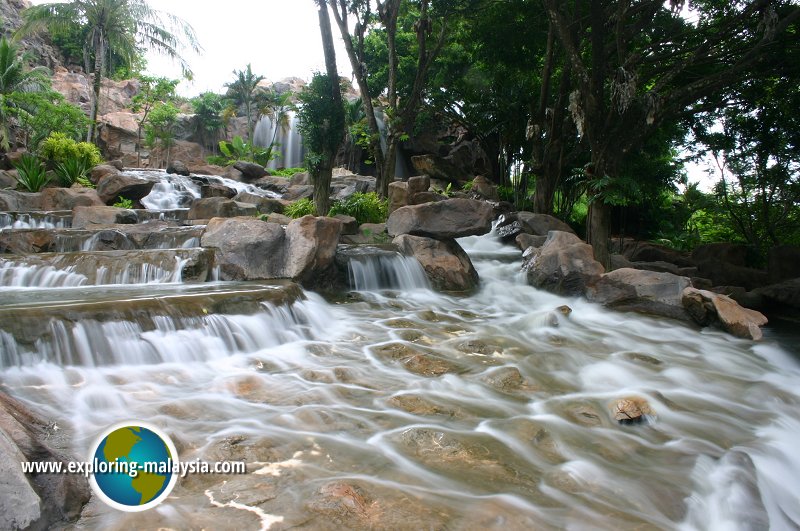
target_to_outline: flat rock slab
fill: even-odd
[[[392,236],[407,234],[438,239],[449,239],[486,234],[491,230],[491,226],[494,216],[494,209],[491,204],[481,201],[465,199],[451,199],[417,205],[400,207],[391,214],[387,222],[388,233]]]

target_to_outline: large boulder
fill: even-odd
[[[18,181],[15,177],[16,173],[11,173],[7,171],[0,169],[0,189],[14,189],[18,185]]]
[[[538,236],[547,236],[550,231],[560,231],[575,234],[574,230],[566,223],[552,216],[545,214],[539,214],[523,211],[516,213],[516,219],[521,223],[522,232]]]
[[[403,234],[395,238],[393,242],[404,255],[412,256],[420,262],[434,288],[443,291],[471,291],[478,285],[479,279],[478,274],[465,251],[452,239],[442,241],[424,237]]]
[[[565,295],[581,295],[585,293],[588,287],[596,283],[605,271],[604,267],[594,259],[592,247],[573,234],[560,231],[551,231],[542,247],[528,253],[523,267],[527,274],[527,280],[532,286],[545,289],[552,292]]]
[[[251,204],[255,206],[259,213],[263,214],[278,213],[283,213],[285,208],[285,202],[281,200],[261,196],[248,192],[241,192],[232,199],[237,202]]]
[[[287,250],[286,248],[285,276],[302,282],[307,285],[319,282],[333,267],[336,250],[342,230],[342,223],[339,219],[324,217],[316,217],[308,215],[301,218],[293,220],[286,226]]]
[[[395,236],[406,234],[429,237],[437,239],[449,239],[475,235],[482,235],[490,232],[494,213],[492,205],[485,202],[466,199],[452,199],[443,201],[402,207],[392,213],[387,222],[387,229],[390,235]]]
[[[411,161],[414,168],[418,173],[436,179],[457,184],[472,179],[472,175],[470,175],[461,168],[457,166],[447,159],[436,155],[421,155],[417,156],[412,156]]]
[[[256,180],[269,174],[264,167],[255,163],[243,161],[237,161],[233,166],[233,168],[241,172],[243,180],[247,182]]]
[[[216,248],[216,264],[220,267],[220,280],[258,280],[283,278],[284,258],[285,231],[281,225],[274,223],[268,223],[252,217],[217,218],[210,219],[201,239],[202,247]]]
[[[0,190],[0,211],[11,211],[22,212],[42,210],[42,198],[41,193],[36,193],[20,192],[9,190]]]
[[[189,176],[191,173],[189,169],[185,163],[179,160],[173,160],[167,165],[166,172],[169,174],[173,174],[185,176]]]
[[[709,261],[723,262],[737,266],[746,267],[749,265],[748,256],[754,252],[752,247],[744,244],[728,243],[721,242],[699,245],[691,252],[691,258],[697,263]]]
[[[20,402],[0,391],[0,529],[33,529],[62,528],[67,523],[77,521],[84,505],[89,501],[91,493],[87,479],[79,474],[23,474],[21,462],[60,462],[65,467],[76,458],[66,456],[62,449],[68,445],[63,434],[55,422],[49,422],[32,412]]]
[[[43,210],[71,210],[78,206],[104,206],[105,204],[99,196],[96,190],[90,188],[76,187],[74,188],[46,188],[41,193],[42,202],[41,206]]]
[[[126,224],[133,224],[138,223],[138,217],[135,211],[128,209],[106,206],[77,206],[73,210],[72,228],[77,229],[90,228],[95,225]]]
[[[760,288],[751,292],[760,297],[769,311],[777,310],[779,313],[788,310],[792,311],[796,314],[800,315],[800,278],[797,278]]]
[[[105,204],[110,205],[116,202],[120,197],[134,201],[138,201],[150,194],[153,187],[156,183],[152,180],[147,180],[141,179],[122,173],[110,173],[100,178],[97,184],[97,193],[100,198]]]
[[[645,314],[684,320],[691,319],[682,304],[683,291],[692,284],[688,278],[664,272],[657,272],[627,268],[621,268],[601,276],[597,283],[588,289],[587,296],[590,300],[621,311],[633,311]]]
[[[254,205],[247,203],[240,203],[225,197],[211,197],[200,199],[193,202],[188,214],[188,220],[202,220],[216,218],[246,216],[255,216],[258,212]]]
[[[633,262],[668,262],[676,265],[680,267],[691,267],[695,265],[694,261],[686,253],[653,243],[639,241],[632,239],[625,239],[620,250],[622,255],[629,260]]]
[[[97,185],[99,181],[111,175],[115,175],[120,173],[120,170],[116,167],[110,164],[106,163],[107,164],[101,164],[93,167],[89,175],[89,179],[93,184]]]
[[[795,278],[800,278],[800,246],[784,245],[771,248],[768,254],[768,269],[771,282],[776,283]]]
[[[237,191],[231,188],[220,184],[211,183],[201,185],[201,198],[220,197],[231,199],[237,195]]]
[[[408,182],[396,181],[389,184],[388,191],[388,202],[389,206],[388,209],[390,214],[402,207],[409,205],[409,197]]]
[[[705,326],[714,324],[735,336],[748,339],[759,340],[763,335],[760,327],[768,323],[767,318],[759,312],[742,307],[732,299],[724,295],[689,287],[684,290],[682,297],[682,302],[687,311],[697,323]]]
[[[477,175],[473,180],[470,192],[477,198],[492,201],[499,201],[498,186],[481,175]]]

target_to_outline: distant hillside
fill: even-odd
[[[30,36],[21,40],[20,45],[23,51],[28,54],[29,61],[37,65],[42,65],[54,70],[64,62],[57,49],[50,44],[47,36]],[[27,0],[0,0],[0,25],[2,29],[2,34],[9,37],[20,27],[22,20],[21,12],[32,4]]]

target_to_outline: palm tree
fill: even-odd
[[[234,81],[225,85],[228,89],[228,96],[238,105],[244,107],[247,119],[248,142],[252,145],[254,126],[253,106],[256,102],[257,96],[256,90],[258,83],[265,78],[259,75],[254,75],[251,68],[251,64],[247,64],[246,70],[242,71],[234,70],[233,73],[236,77]]]
[[[94,98],[91,110],[91,120],[87,137],[90,142],[94,138],[102,76],[106,70],[108,57],[110,52],[132,60],[139,52],[139,44],[177,60],[185,76],[191,75],[188,65],[179,55],[179,51],[187,46],[196,51],[200,50],[193,28],[180,18],[154,10],[143,0],[72,0],[64,3],[49,3],[33,6],[25,10],[23,24],[18,32],[24,34],[45,30],[63,30],[74,25],[88,29],[84,51],[86,63],[89,64],[88,53],[94,54],[93,83]]]
[[[29,70],[25,68],[22,57],[18,53],[18,47],[5,37],[0,37],[0,148],[7,151],[10,147],[10,133],[8,129],[9,118],[7,114],[10,104],[6,101],[6,96],[15,92],[36,92],[48,89],[47,69],[43,67],[37,67]]]

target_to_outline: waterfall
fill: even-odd
[[[75,266],[68,267],[60,270],[51,265],[34,265],[20,264],[0,258],[0,288],[50,288],[73,287],[85,285],[88,280],[85,275],[75,272]]]
[[[298,127],[298,118],[295,111],[287,111],[286,124],[281,124],[275,137],[275,126],[272,118],[264,115],[256,125],[254,133],[254,143],[261,147],[268,147],[274,136],[275,142],[273,148],[278,156],[269,162],[268,169],[277,169],[283,167],[297,167],[302,166],[305,154],[303,143]]]
[[[14,213],[0,212],[0,230],[15,229],[52,229],[67,228],[71,226],[71,211],[60,215],[44,212],[20,213]]]
[[[430,287],[425,271],[415,258],[403,256],[398,253],[392,254],[381,254],[349,259],[348,265],[348,275],[350,287],[357,291],[375,291],[387,289],[398,290],[429,289]]]

